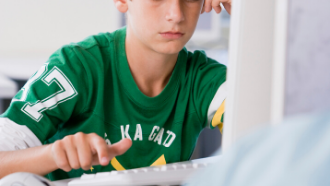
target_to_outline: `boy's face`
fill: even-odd
[[[128,12],[127,11],[128,21],[128,32],[131,32],[132,36],[136,38],[138,42],[148,48],[158,53],[167,54],[174,54],[180,51],[192,36],[196,26],[201,10],[203,4],[203,0],[127,0]]]

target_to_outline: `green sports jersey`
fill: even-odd
[[[157,97],[149,97],[143,94],[136,85],[129,68],[126,56],[125,47],[126,27],[111,33],[105,33],[90,37],[81,42],[65,46],[53,54],[45,64],[30,79],[14,98],[9,108],[1,117],[5,117],[18,124],[27,126],[43,144],[48,144],[64,137],[78,132],[95,133],[104,138],[108,144],[115,143],[124,138],[131,138],[134,144],[126,153],[111,160],[108,166],[94,166],[88,172],[81,169],[66,172],[58,169],[48,175],[51,180],[55,180],[78,177],[85,173],[95,173],[104,171],[121,170],[189,160],[201,130],[211,122],[213,127],[220,123],[223,114],[224,104],[219,108],[220,104],[224,102],[225,94],[218,89],[225,82],[226,74],[226,67],[207,57],[203,51],[188,52],[185,48],[180,51],[174,70],[168,83],[162,92]],[[211,121],[214,115],[219,122]]]

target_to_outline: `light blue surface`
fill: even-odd
[[[203,172],[198,173],[188,182],[187,186],[201,186],[201,185],[214,186],[295,186],[330,185],[330,112],[321,114],[294,118],[287,120],[277,127],[270,127],[262,129],[244,138],[234,145],[230,150],[223,154],[221,159],[216,163]]]

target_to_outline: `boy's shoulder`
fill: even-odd
[[[92,35],[79,42],[73,43],[68,44],[63,46],[51,55],[49,59],[50,62],[54,61],[69,64],[77,64],[82,63],[91,65],[97,63],[102,63],[109,62],[109,59],[104,59],[104,56],[110,57],[115,55],[113,55],[117,50],[115,49],[116,45],[114,43],[120,38],[124,37],[123,34],[126,34],[126,28],[122,28],[110,33],[100,33],[96,35]]]
[[[88,36],[88,37],[79,42],[74,42],[63,46],[56,52],[53,54],[56,55],[59,51],[63,52],[68,53],[75,51],[75,54],[78,50],[80,52],[93,50],[94,49],[100,49],[109,47],[115,40],[116,36],[118,39],[122,33],[126,31],[124,27],[113,32],[100,33],[95,35]]]
[[[113,32],[99,33],[100,34],[90,36],[84,39],[84,40],[77,43],[73,43],[70,45],[74,47],[76,46],[80,47],[83,49],[88,49],[96,46],[101,48],[108,47],[109,47],[110,44],[114,42],[116,37],[120,37],[121,34],[124,34],[122,33],[127,31],[126,30],[124,27]]]
[[[188,68],[192,68],[196,70],[203,68],[209,67],[210,68],[219,68],[226,69],[226,66],[211,58],[207,56],[207,54],[202,50],[196,50],[192,52],[190,51],[186,51],[188,50],[184,48],[183,50],[187,55],[187,62]]]
[[[100,34],[90,36],[81,41],[76,43],[72,43],[68,45],[63,46],[66,47],[76,47],[85,50],[87,50],[94,47],[104,48],[105,47],[109,47],[110,44],[114,42],[115,38],[119,31],[120,33],[121,31],[121,29],[120,29],[113,32],[99,33]]]
[[[72,43],[68,46],[75,47],[81,47],[81,48],[86,50],[93,47],[97,46],[98,47],[108,47],[109,45],[113,40],[113,33],[98,33],[100,34],[90,36],[81,41],[77,43]]]

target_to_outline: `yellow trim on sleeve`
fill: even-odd
[[[219,129],[222,134],[223,125],[223,122],[221,122],[223,115],[225,111],[225,106],[226,98],[222,103],[219,108],[216,112],[212,120],[212,126],[214,127],[218,126]]]
[[[218,130],[219,128],[221,135],[223,132],[223,123],[220,123],[218,126]]]
[[[111,160],[111,165],[118,171],[126,170],[119,162],[115,157]]]

